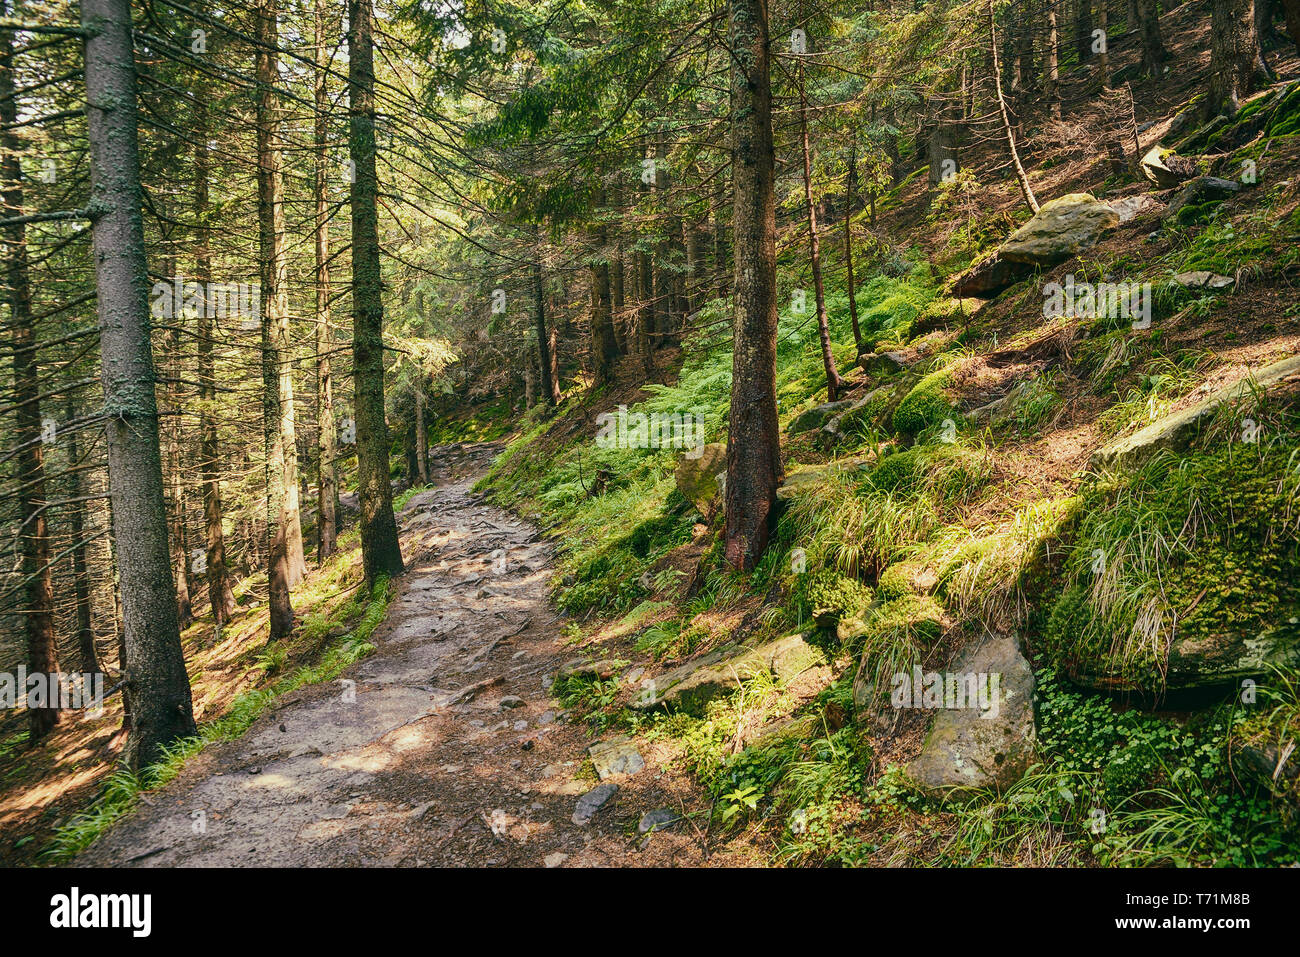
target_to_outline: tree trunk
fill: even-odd
[[[1060,92],[1060,73],[1059,66],[1060,36],[1056,6],[1056,0],[1048,0],[1046,12],[1047,32],[1044,61],[1045,79],[1045,93],[1053,119],[1060,120],[1062,115]]]
[[[285,444],[283,403],[285,395],[282,380],[289,371],[282,350],[287,347],[287,293],[284,287],[287,267],[284,244],[283,180],[278,132],[278,105],[274,85],[279,82],[276,48],[278,39],[276,0],[260,0],[256,15],[259,45],[255,56],[259,91],[257,111],[259,250],[262,315],[261,327],[265,504],[266,508],[270,641],[275,642],[290,634],[294,617],[290,592],[294,578],[289,546],[290,492],[297,496],[296,481],[289,483],[285,458],[291,453]]]
[[[592,267],[590,335],[595,388],[612,383],[617,350],[612,321],[609,267],[607,257],[607,230],[603,221],[599,221],[594,230],[595,256]],[[604,206],[604,198],[602,194],[596,198],[597,209]]]
[[[1097,9],[1098,19],[1098,29],[1102,32],[1098,40],[1099,45],[1097,53],[1098,57],[1097,73],[1103,90],[1109,89],[1111,84],[1109,57],[1108,0],[1099,0]]]
[[[775,383],[777,328],[774,171],[767,0],[730,0],[730,109],[732,130],[733,220],[735,255],[733,334],[733,377],[730,406],[725,503],[724,553],[727,562],[737,569],[752,570],[767,546],[776,500],[776,490],[782,479]]]
[[[71,495],[73,499],[70,516],[75,618],[75,636],[80,658],[81,671],[85,674],[98,674],[103,671],[98,658],[93,627],[91,586],[86,535],[85,502],[81,500],[87,493],[79,468],[80,454],[76,430],[70,430],[67,437],[69,462],[71,473]],[[75,406],[70,398],[66,408],[66,415],[69,421],[75,416]]]
[[[538,346],[539,366],[544,395],[548,404],[554,408],[562,400],[556,364],[553,360],[552,350],[554,343],[547,328],[543,273],[541,261],[540,238],[540,230],[534,235],[537,245],[532,266],[532,277],[535,311],[536,334]]]
[[[1254,88],[1261,56],[1254,18],[1252,0],[1213,0],[1211,14],[1211,55],[1209,89],[1206,104],[1206,117],[1222,114],[1234,115],[1240,103]]]
[[[846,293],[848,300],[851,324],[855,345],[855,354],[860,357],[864,351],[856,300],[853,254],[852,219],[853,211],[853,196],[857,178],[856,157],[856,141],[851,147],[846,183],[844,231],[846,273]]]
[[[714,201],[713,262],[716,278],[718,295],[724,297],[729,293],[731,273],[728,254],[726,216],[727,178],[725,169],[719,171],[716,184]]]
[[[815,203],[811,184],[811,155],[807,116],[807,100],[803,64],[799,63],[798,80],[800,100],[800,126],[803,168],[803,180],[810,240],[810,253],[815,295],[816,313],[823,363],[827,380],[827,397],[830,402],[837,401],[843,384],[836,367],[831,344],[825,301]]]
[[[1019,157],[1011,124],[1002,90],[1000,65],[998,51],[995,18],[991,1],[988,6],[990,26],[991,45],[996,96],[1013,166],[1022,195],[1032,212],[1038,213],[1039,206]]]
[[[327,112],[329,107],[326,70],[327,20],[327,0],[316,0],[315,11],[314,140],[315,166],[313,187],[315,206],[314,240],[315,256],[315,328],[318,473],[318,563],[323,564],[335,552],[337,545],[337,440],[333,401],[332,356],[335,340],[330,328],[329,209],[327,198],[328,148]]]
[[[1141,69],[1149,76],[1156,77],[1161,74],[1162,66],[1168,56],[1164,46],[1159,24],[1160,12],[1159,0],[1137,0],[1138,21],[1141,35],[1142,51]]]
[[[288,298],[288,260],[286,248],[283,159],[281,137],[281,109],[276,87],[280,82],[278,54],[274,48],[279,41],[277,0],[260,0],[258,21],[263,44],[257,52],[259,94],[258,111],[259,202],[264,342],[278,394],[274,410],[277,417],[273,425],[278,431],[278,470],[271,473],[270,480],[279,484],[274,494],[280,505],[281,516],[276,535],[283,534],[287,588],[293,589],[307,573],[301,529],[301,510]]]
[[[216,416],[216,399],[212,307],[205,295],[197,316],[197,364],[200,440],[199,476],[202,484],[206,551],[205,575],[215,624],[219,627],[228,622],[234,613],[235,603],[226,561],[220,481],[220,457],[219,428]],[[199,96],[195,105],[194,145],[195,191],[194,195],[195,239],[195,279],[205,291],[211,278],[209,179],[208,114],[206,102]]]
[[[87,31],[84,52],[92,206],[98,213],[93,223],[93,257],[95,265],[110,492],[119,558],[120,589],[131,729],[124,758],[136,770],[161,758],[163,748],[195,732],[190,689],[179,634],[167,540],[154,373],[149,334],[148,278],[141,216],[142,194],[139,172],[135,78],[131,12],[128,0],[81,0],[81,24]]]
[[[424,389],[424,378],[423,373],[415,388],[415,411],[417,479],[420,485],[429,485],[428,434],[426,415],[426,405]]]
[[[351,195],[353,283],[353,339],[359,498],[361,505],[361,533],[366,581],[373,583],[380,577],[400,573],[404,568],[393,510],[389,468],[389,440],[385,417],[382,332],[383,320],[382,283],[378,230],[372,15],[371,0],[349,0],[349,48],[350,156],[356,170]]]
[[[1295,47],[1298,54],[1300,54],[1300,0],[1280,0],[1283,4],[1288,35]]]
[[[184,468],[181,444],[179,386],[180,376],[178,327],[184,314],[178,307],[169,321],[170,327],[164,335],[164,351],[165,369],[170,380],[165,389],[169,415],[166,432],[166,459],[167,493],[170,500],[169,519],[169,534],[175,572],[178,627],[183,631],[193,624],[189,566],[184,529],[184,491],[182,483]],[[174,275],[174,263],[168,263],[164,271],[169,275]]]
[[[49,733],[59,721],[57,685],[58,664],[53,612],[53,589],[48,532],[43,428],[40,404],[41,382],[37,356],[25,224],[17,223],[6,227],[7,275],[13,355],[17,459],[17,477],[19,488],[19,538],[25,602],[22,609],[27,647],[27,669],[31,675],[46,674],[46,688],[56,691],[42,700],[28,699],[29,743],[35,743]],[[6,30],[0,36],[0,118],[3,145],[4,213],[9,217],[22,217],[24,198],[20,160],[24,145],[13,131],[17,117],[13,55],[13,32]]]
[[[1093,37],[1092,0],[1077,0],[1075,24],[1075,44],[1077,60],[1081,64],[1093,57]]]

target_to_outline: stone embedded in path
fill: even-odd
[[[630,740],[624,736],[613,740],[590,745],[588,751],[599,778],[603,781],[613,775],[632,775],[644,769],[645,761]]]
[[[592,789],[579,798],[574,812],[571,819],[575,825],[586,826],[605,805],[612,799],[619,789],[618,784],[608,783],[603,783]]]
[[[1033,704],[1034,676],[1014,634],[1005,634],[987,638],[959,655],[949,671],[959,679],[969,675],[984,676],[987,710],[970,706],[938,709],[919,756],[906,769],[907,776],[927,790],[941,793],[960,788],[996,787],[1001,790],[1020,780],[1032,759],[1035,739]]]
[[[665,829],[681,819],[679,814],[671,809],[663,808],[646,812],[641,818],[638,824],[638,834],[645,834],[652,831]]]
[[[516,708],[524,706],[526,702],[520,697],[512,695],[508,695],[501,698],[499,702],[499,708],[503,710]]]
[[[555,852],[545,856],[543,859],[544,866],[548,869],[558,867],[564,863],[568,858],[568,854],[561,852]]]

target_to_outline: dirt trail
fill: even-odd
[[[646,768],[610,778],[620,789],[586,826],[572,820],[579,797],[597,785],[592,776],[579,777],[590,741],[586,729],[559,721],[543,684],[573,652],[565,647],[546,594],[554,547],[532,526],[474,496],[470,489],[499,447],[479,444],[431,449],[438,486],[412,497],[399,516],[408,570],[374,640],[379,650],[344,673],[344,681],[300,688],[254,724],[240,740],[208,748],[165,788],[143,796],[141,806],[77,859],[84,865],[179,866],[304,866],[577,865],[616,866],[721,864],[730,855],[704,852],[705,806],[682,772],[665,769],[660,755],[642,745]],[[641,814],[662,807],[692,816],[646,838],[636,831]]]

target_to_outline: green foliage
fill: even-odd
[[[902,434],[916,435],[928,428],[939,425],[949,419],[955,422],[961,417],[944,390],[953,383],[950,370],[941,369],[924,376],[904,398],[894,413],[892,423],[894,431]]]

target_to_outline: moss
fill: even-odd
[[[918,447],[886,456],[871,472],[870,479],[877,490],[884,492],[906,491],[914,488],[924,473],[923,450]]]
[[[802,601],[807,612],[812,615],[820,626],[829,627],[842,620],[854,617],[871,604],[873,597],[872,590],[856,579],[845,576],[831,569],[823,569],[805,576],[802,585]]]
[[[946,419],[957,420],[958,412],[944,391],[952,382],[951,372],[945,369],[931,373],[920,380],[901,402],[893,415],[893,428],[898,433],[915,435],[927,428],[938,425]]]
[[[1208,687],[1230,684],[1300,653],[1295,617],[1300,609],[1300,540],[1293,514],[1299,484],[1292,460],[1294,449],[1285,443],[1250,445],[1206,438],[1218,444],[1183,457],[1162,454],[1138,471],[1104,478],[1085,491],[1080,528],[1069,575],[1053,605],[1044,630],[1044,652],[1067,673],[1086,682],[1159,691],[1166,687]]]
[[[889,602],[921,593],[916,584],[917,578],[924,570],[920,565],[908,562],[902,562],[890,566],[879,575],[876,584],[876,593],[881,601]]]

